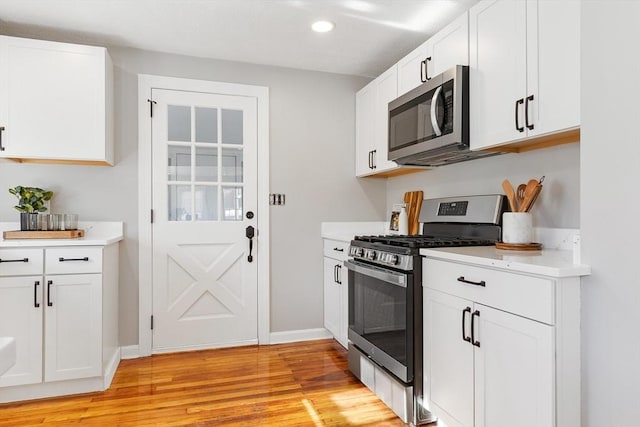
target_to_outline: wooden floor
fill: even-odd
[[[127,426],[366,426],[401,426],[405,425],[373,394],[348,372],[345,350],[332,340],[267,346],[254,346],[170,354],[122,361],[110,389],[104,392],[11,404],[0,405],[0,426],[72,425]]]

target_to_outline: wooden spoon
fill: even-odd
[[[509,207],[510,205],[511,212],[517,212],[516,199],[515,191],[514,191],[513,187],[510,182],[506,179],[502,182],[502,187],[509,202]]]
[[[525,196],[525,194],[526,184],[521,184],[517,187],[516,194],[517,200],[520,207],[522,206]]]
[[[528,181],[526,186],[524,200],[520,207],[520,212],[528,212],[530,209],[542,186],[536,179],[532,179]],[[540,189],[537,189],[539,185]]]

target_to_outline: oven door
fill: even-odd
[[[413,342],[413,273],[396,271],[375,266],[349,259],[345,264],[348,269],[349,279],[349,322],[348,339],[374,361],[405,383],[413,382],[414,368],[413,357],[414,353]]]

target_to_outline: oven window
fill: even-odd
[[[349,308],[349,326],[352,331],[405,366],[407,362],[407,303],[408,297],[406,288],[362,274],[356,273],[350,283]]]

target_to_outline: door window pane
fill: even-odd
[[[214,182],[218,181],[218,148],[198,147],[196,149],[196,157],[195,161],[196,165],[195,176],[195,181],[206,182]]]
[[[168,181],[191,181],[191,147],[176,146],[168,145]]]
[[[222,109],[222,143],[227,144],[243,144],[243,112],[238,110],[232,110]]]
[[[242,149],[226,148],[222,148],[222,182],[236,182],[240,183],[243,182],[243,153]]]
[[[192,221],[191,202],[191,185],[168,185],[168,221]]]
[[[222,195],[223,221],[241,221],[243,218],[243,203],[242,199],[243,191],[243,187],[222,187]]]
[[[191,141],[191,108],[187,106],[178,106],[168,105],[168,141],[176,141],[187,142]]]
[[[217,198],[218,190],[218,186],[195,186],[195,207],[196,211],[195,215],[195,219],[199,221],[212,220],[218,220],[218,202]]]
[[[195,107],[196,121],[196,142],[211,143],[218,143],[218,108],[213,108]]]

